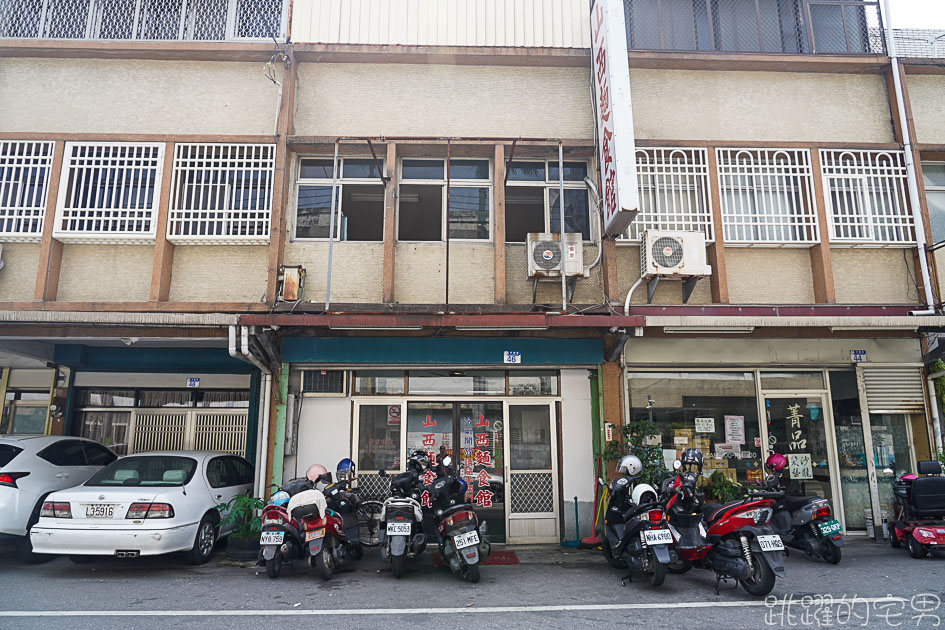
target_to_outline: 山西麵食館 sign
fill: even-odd
[[[615,235],[623,233],[638,212],[639,204],[635,164],[635,146],[631,103],[626,30],[622,0],[594,0],[590,15],[591,27],[592,69],[596,115],[598,155],[600,163],[602,200],[605,235]]]

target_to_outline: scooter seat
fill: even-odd
[[[785,502],[785,506],[788,511],[792,513],[797,511],[809,502],[820,497],[786,497]]]

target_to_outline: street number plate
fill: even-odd
[[[306,532],[305,537],[305,542],[307,542],[318,539],[323,538],[325,534],[325,529],[323,528],[317,530]]]
[[[260,539],[260,545],[275,545],[277,544],[281,545],[284,541],[284,532],[262,532]]]
[[[818,524],[821,534],[827,536],[835,533],[839,533],[842,529],[840,523],[836,520],[829,520],[831,521],[823,522]]]
[[[784,545],[779,535],[759,535],[757,538],[762,551],[779,551],[784,550]]]
[[[86,506],[86,518],[114,518],[114,505],[106,504],[92,504]]]
[[[454,539],[457,549],[461,549],[475,545],[477,545],[480,541],[477,531],[471,531],[466,533],[455,536]]]
[[[660,529],[656,530],[646,530],[643,532],[644,540],[647,545],[651,545],[672,544],[673,541],[672,534],[669,529]]]
[[[410,535],[411,531],[411,522],[388,522],[386,532],[389,535]]]

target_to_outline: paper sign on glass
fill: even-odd
[[[695,431],[698,433],[714,433],[715,431],[714,418],[695,418]]]
[[[802,479],[813,479],[812,463],[811,454],[805,453],[801,454],[787,454],[790,476],[791,480]]]
[[[724,417],[725,427],[725,441],[730,444],[745,444],[744,416],[727,415]]]

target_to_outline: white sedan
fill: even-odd
[[[219,537],[226,536],[229,531],[220,527],[222,515],[216,507],[239,494],[252,492],[254,468],[243,458],[223,453],[182,451],[140,453],[120,458],[97,473],[82,485],[49,495],[43,505],[39,520],[29,533],[35,553],[66,554],[79,561],[84,556],[102,556],[133,557],[187,551],[190,563],[201,564],[208,560]]]

